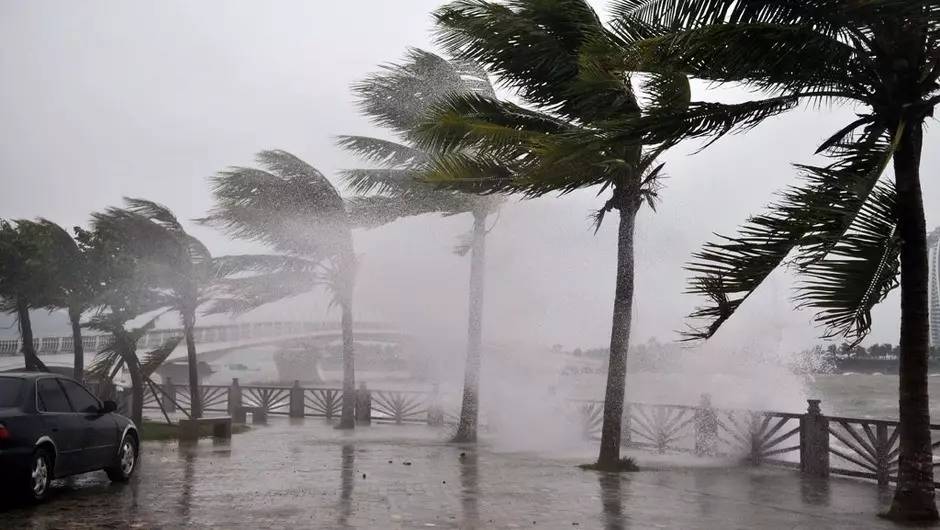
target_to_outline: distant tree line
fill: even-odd
[[[830,344],[826,346],[818,346],[812,349],[821,353],[830,358],[876,359],[885,358],[892,358],[897,359],[900,354],[900,346],[887,343],[875,343],[868,346],[854,345],[854,346],[844,342],[840,344]],[[930,346],[928,351],[929,358],[934,359],[940,359],[940,347],[934,346]]]

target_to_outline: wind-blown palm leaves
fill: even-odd
[[[591,7],[582,0],[512,0],[502,3],[479,0],[458,0],[435,12],[441,44],[456,57],[480,63],[523,98],[526,107],[476,94],[449,97],[432,112],[432,117],[416,131],[419,145],[431,151],[446,153],[433,157],[427,178],[441,185],[478,193],[520,193],[530,197],[553,193],[563,194],[594,185],[611,195],[595,215],[596,224],[602,222],[606,213],[615,210],[620,214],[617,277],[603,428],[598,468],[619,469],[620,441],[633,292],[633,239],[635,216],[643,201],[654,201],[662,165],[654,162],[661,149],[643,152],[641,142],[610,141],[609,124],[639,117],[641,110],[629,75],[583,64],[580,57],[586,48],[609,48],[629,37],[603,25]],[[671,90],[660,90],[661,99],[681,105],[689,91],[685,77],[662,74],[662,82],[671,81]]]
[[[66,309],[72,330],[73,358],[73,377],[80,382],[83,378],[84,360],[84,350],[82,342],[81,317],[93,305],[95,297],[100,290],[100,279],[96,273],[97,265],[91,261],[78,242],[68,231],[51,221],[44,219],[36,221],[19,221],[22,226],[29,225],[38,251],[36,262],[41,265],[40,270],[34,271],[36,281],[42,285],[42,294],[34,302],[51,310]]]
[[[0,310],[16,315],[21,341],[21,349],[26,370],[46,370],[45,364],[39,359],[35,348],[29,311],[31,308],[40,307],[47,294],[47,287],[43,281],[47,274],[47,265],[42,258],[43,232],[37,224],[29,221],[18,221],[14,224],[0,219]]]
[[[433,153],[413,145],[414,136],[434,105],[455,94],[477,94],[493,98],[495,93],[484,71],[476,64],[465,61],[449,61],[430,52],[412,49],[403,63],[385,66],[381,72],[372,75],[354,87],[364,113],[376,123],[390,129],[403,140],[404,144],[376,138],[357,136],[341,136],[339,144],[380,167],[373,169],[353,169],[342,172],[348,183],[359,195],[349,201],[350,216],[357,225],[369,227],[384,224],[399,218],[430,213],[449,215],[470,212],[474,220],[473,228],[455,250],[461,255],[471,252],[470,318],[462,406],[455,441],[471,442],[476,440],[479,396],[479,370],[481,354],[485,239],[487,216],[499,206],[497,197],[468,194],[431,185],[422,179]]]
[[[219,228],[236,237],[262,242],[279,254],[230,256],[219,258],[220,271],[230,277],[222,283],[222,291],[210,311],[242,311],[322,286],[332,290],[334,303],[342,309],[343,347],[343,401],[340,428],[353,428],[355,396],[352,303],[356,266],[350,223],[343,199],[331,183],[316,169],[288,152],[278,151],[261,151],[256,157],[261,168],[233,167],[219,173],[212,181],[216,204],[203,221]]]
[[[93,216],[93,225],[96,231],[109,234],[124,250],[138,259],[138,266],[153,279],[156,286],[161,289],[168,307],[180,313],[187,347],[190,392],[192,397],[190,415],[195,419],[202,415],[194,333],[197,309],[210,299],[218,278],[219,266],[215,263],[208,249],[198,239],[187,233],[179,221],[167,207],[144,199],[126,198],[126,208],[110,208]]]
[[[176,348],[183,336],[170,337],[160,346],[141,357],[137,351],[139,340],[154,328],[159,315],[152,318],[142,325],[128,328],[128,323],[153,308],[162,305],[165,301],[159,301],[149,307],[117,306],[106,305],[103,311],[93,316],[83,325],[91,329],[109,334],[112,338],[107,345],[98,352],[88,371],[88,378],[109,383],[122,368],[126,368],[130,376],[132,396],[129,412],[133,421],[139,425],[142,420],[142,413],[145,385],[151,384],[151,377]]]
[[[169,354],[181,338],[172,339],[157,349],[157,353],[147,355],[142,361],[137,352],[138,340],[154,326],[160,310],[169,306],[171,302],[152,267],[146,264],[137,250],[127,248],[128,241],[123,233],[116,230],[106,217],[93,231],[80,231],[78,239],[81,249],[98,268],[96,274],[100,279],[101,291],[97,294],[94,304],[97,310],[82,326],[111,334],[111,342],[98,353],[88,369],[87,377],[108,384],[121,368],[125,368],[130,376],[132,393],[131,418],[136,422],[141,420],[144,392],[150,373],[144,372],[144,366],[154,370]],[[149,314],[151,318],[144,324],[135,326],[134,321]],[[107,216],[107,212],[96,217]]]
[[[759,90],[759,99],[737,104],[695,102],[685,109],[658,109],[623,123],[612,137],[624,141],[673,142],[682,137],[717,137],[751,127],[804,101],[819,103],[851,102],[864,108],[857,118],[820,144],[819,151],[834,160],[827,166],[799,166],[805,182],[789,190],[767,213],[751,219],[738,235],[707,244],[692,263],[692,291],[706,295],[712,303],[692,314],[708,321],[690,333],[691,338],[710,338],[775,267],[790,262],[803,278],[797,300],[815,310],[828,335],[844,335],[857,342],[869,331],[871,308],[897,285],[897,270],[901,275],[900,452],[898,487],[889,515],[894,518],[936,520],[926,378],[928,342],[926,234],[919,176],[924,121],[940,99],[940,4],[933,0],[820,1],[738,0],[618,0],[614,10],[619,25],[653,33],[651,37],[617,51],[603,50],[590,60],[627,69],[657,69],[680,72],[714,83],[745,83]],[[894,181],[882,175],[890,161],[894,167]]]

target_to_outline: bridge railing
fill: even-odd
[[[198,327],[193,331],[196,343],[233,342],[241,340],[306,334],[340,329],[340,324],[336,322],[275,321]],[[41,355],[73,352],[73,337],[38,337],[33,340],[34,349]],[[139,346],[143,348],[156,348],[171,338],[183,336],[183,329],[159,329],[148,332],[140,339]],[[85,335],[81,341],[85,352],[97,352],[109,344],[113,338],[109,335]],[[19,338],[0,339],[0,355],[18,355],[21,350],[22,342]],[[377,322],[357,322],[356,327],[360,329],[393,330],[393,325]]]

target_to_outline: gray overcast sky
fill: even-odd
[[[212,204],[206,178],[228,165],[249,165],[256,151],[275,147],[293,152],[329,175],[357,163],[332,144],[337,134],[381,134],[359,115],[347,87],[380,64],[399,59],[408,46],[431,47],[430,14],[440,0],[313,2],[162,1],[8,1],[0,2],[0,217],[11,218],[44,216],[66,225],[85,224],[91,211],[119,203],[122,196],[146,197],[169,205],[183,220],[202,216]],[[726,138],[700,155],[690,156],[696,145],[683,146],[666,156],[669,177],[658,213],[643,212],[638,229],[634,341],[672,340],[697,300],[681,294],[686,283],[682,265],[713,231],[727,233],[773,198],[772,193],[794,180],[790,162],[808,162],[816,145],[852,117],[851,109],[806,109],[769,122],[749,134]],[[486,333],[490,339],[520,339],[545,344],[596,346],[608,341],[615,261],[615,221],[608,222],[595,237],[590,230],[589,212],[603,202],[590,190],[568,196],[508,204],[492,231],[488,253]],[[470,227],[468,215],[448,219],[422,218],[361,234],[356,243],[364,258],[355,311],[360,318],[392,320],[461,340],[465,329],[468,262],[451,254],[458,235]],[[778,273],[712,343],[719,348],[791,349],[813,343],[816,332],[806,312],[793,312],[789,278]],[[260,310],[255,318],[332,318],[322,298],[302,297],[289,303]],[[929,131],[924,166],[928,226],[939,224],[940,189],[931,176],[938,163]],[[897,342],[897,297],[893,295],[877,312],[873,340]],[[246,244],[229,241],[210,229],[189,225],[218,254],[246,250]]]

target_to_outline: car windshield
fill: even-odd
[[[15,407],[20,404],[20,392],[23,383],[22,379],[10,377],[0,377],[0,408]]]

